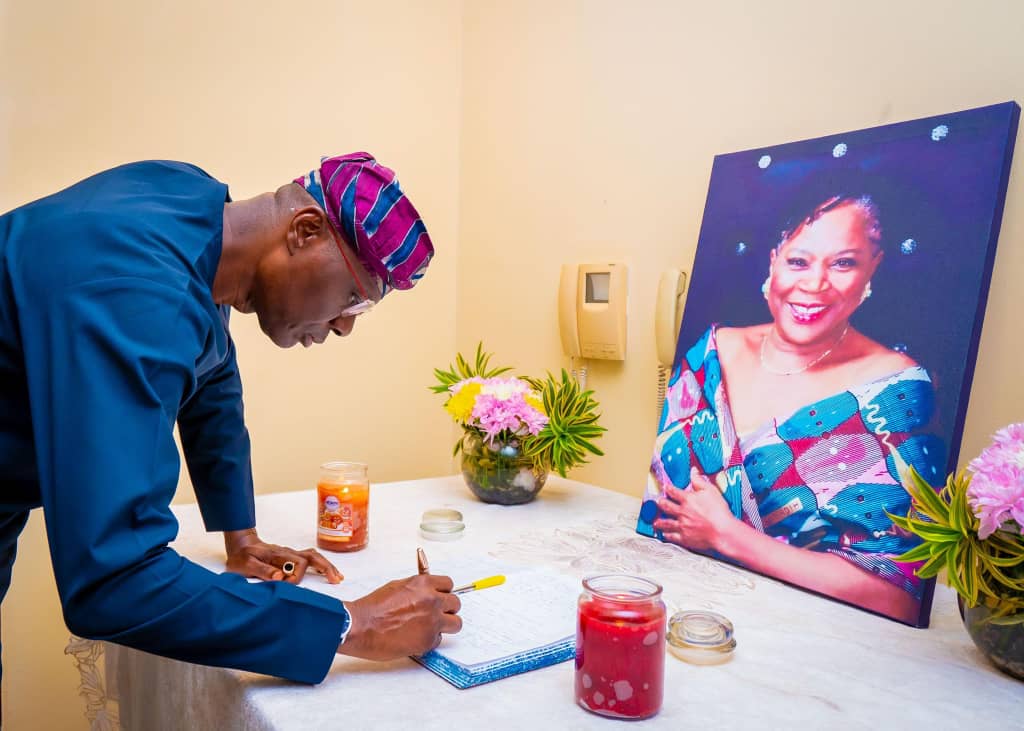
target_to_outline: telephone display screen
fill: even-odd
[[[598,272],[596,273],[586,273],[585,278],[585,302],[590,303],[608,303],[609,299],[610,272]]]

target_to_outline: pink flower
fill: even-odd
[[[482,430],[490,442],[505,432],[509,435],[523,436],[538,434],[548,422],[547,416],[529,403],[529,399],[539,404],[538,397],[523,380],[511,378],[482,379],[480,392],[476,397],[470,416],[466,423]]]
[[[1024,423],[1016,423],[999,430],[996,434],[991,445],[967,466],[973,475],[968,490],[968,496],[973,512],[979,519],[979,538],[984,539],[1001,529],[1024,534]]]

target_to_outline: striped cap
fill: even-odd
[[[434,252],[431,240],[416,209],[402,191],[394,171],[378,163],[369,153],[358,152],[340,156],[322,158],[320,168],[293,181],[305,188],[323,209],[337,230],[356,251],[362,263],[377,280],[383,296],[392,289],[411,289],[423,275]]]

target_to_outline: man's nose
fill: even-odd
[[[348,336],[351,332],[354,326],[355,316],[350,316],[348,317],[340,317],[336,318],[330,322],[330,329],[337,335],[343,337]]]

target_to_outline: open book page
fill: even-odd
[[[549,569],[520,567],[480,561],[477,566],[446,566],[458,583],[464,575],[466,583],[495,574],[504,574],[507,580],[502,585],[461,594],[463,630],[456,635],[445,635],[436,652],[461,665],[474,665],[493,661],[558,642],[575,634],[576,603],[579,593],[578,581]]]
[[[457,587],[498,574],[506,576],[505,584],[461,594],[463,627],[457,635],[446,634],[435,652],[456,663],[467,666],[491,662],[559,642],[575,635],[576,603],[581,589],[578,580],[550,569],[505,562],[486,556],[449,555],[438,561],[432,561],[431,571],[450,576]],[[410,576],[409,563],[398,565],[376,564],[372,573],[346,572],[345,580],[336,586],[318,582],[318,577],[312,576],[306,581],[317,590],[343,600],[351,600],[364,596],[390,580]]]

